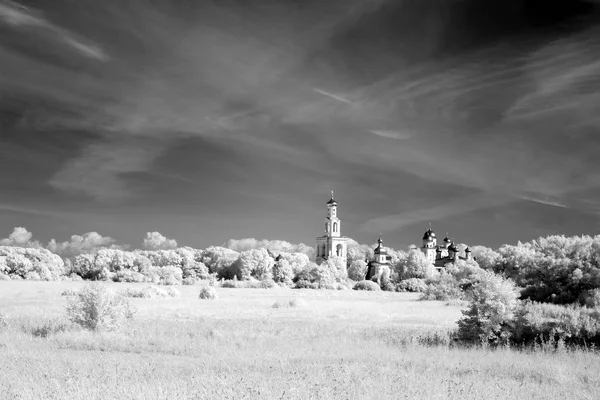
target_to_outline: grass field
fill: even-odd
[[[0,282],[0,310],[7,315],[9,326],[0,333],[0,399],[383,399],[598,399],[600,395],[600,355],[593,352],[523,352],[511,350],[460,349],[419,344],[417,337],[453,328],[460,315],[459,307],[437,302],[420,302],[417,295],[385,292],[326,291],[278,289],[217,289],[219,300],[198,300],[199,286],[178,287],[183,296],[172,299],[134,299],[140,310],[132,323],[118,332],[98,333],[70,329],[43,337],[33,335],[34,329],[49,320],[63,318],[66,299],[60,295],[64,289],[82,287],[80,282],[10,282]],[[298,308],[272,308],[274,302],[298,298]],[[116,289],[146,285],[113,284]]]

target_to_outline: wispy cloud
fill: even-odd
[[[9,25],[16,28],[26,27],[44,30],[52,35],[54,35],[65,44],[78,51],[81,55],[102,61],[106,61],[110,58],[99,46],[84,38],[54,24],[47,19],[43,17],[42,13],[38,12],[14,2],[7,0],[2,0],[0,3],[0,20]]]
[[[478,194],[468,196],[452,202],[445,202],[437,206],[424,209],[413,210],[397,214],[385,215],[370,219],[362,225],[362,230],[372,233],[387,232],[393,231],[419,223],[425,224],[434,221],[438,221],[450,217],[459,217],[473,211],[497,207],[515,201],[510,197],[486,194]]]
[[[51,217],[58,217],[62,214],[54,212],[36,208],[23,206],[7,203],[0,203],[0,212],[4,211],[5,212],[23,214],[27,214],[40,216]]]
[[[390,130],[369,130],[369,132],[375,135],[380,136],[385,138],[398,139],[408,139],[413,136],[412,135],[408,133],[401,132]]]
[[[351,104],[353,103],[349,100],[341,96],[316,88],[313,88],[312,90],[323,95],[339,101],[347,104]]]

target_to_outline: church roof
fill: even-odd
[[[454,252],[458,252],[458,249],[454,243],[452,242],[448,248],[448,250]]]
[[[334,199],[334,195],[332,190],[331,194],[331,198],[330,199],[327,203],[327,205],[337,205],[337,203]]]
[[[383,248],[382,243],[383,245],[383,241],[381,237],[379,237],[378,241],[378,245],[374,250],[374,254],[387,254],[387,253]]]
[[[429,229],[424,233],[423,240],[428,240],[430,238],[435,238],[436,236],[435,232],[434,232],[430,229]]]

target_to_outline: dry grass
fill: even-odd
[[[62,316],[66,299],[60,296],[65,289],[81,287],[81,282],[0,282],[0,306],[7,315],[9,327],[0,332],[0,391],[4,399],[205,399],[247,398],[284,399],[405,399],[596,399],[600,389],[600,356],[592,352],[535,353],[500,350],[451,349],[447,347],[419,345],[414,337],[450,328],[460,315],[459,307],[439,302],[420,302],[414,294],[380,292],[238,289],[217,289],[220,298],[215,301],[198,300],[199,287],[180,287],[181,297],[165,299],[133,299],[140,311],[134,322],[118,332],[93,333],[74,329],[50,329],[46,336],[36,336],[23,327],[48,326],[47,320]],[[286,302],[295,298],[302,300],[303,307],[273,308],[274,302]],[[117,284],[118,289],[141,286],[133,284]]]

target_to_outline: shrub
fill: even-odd
[[[159,298],[180,297],[180,292],[173,287],[168,287],[164,289],[157,287],[149,286],[142,289],[132,288],[128,288],[119,293],[124,297],[133,298]]]
[[[7,318],[5,314],[0,311],[0,331],[8,326]]]
[[[126,270],[121,270],[115,273],[112,279],[116,282],[139,283],[146,281],[146,277],[141,273],[137,272],[128,269]]]
[[[511,339],[515,344],[526,345],[550,344],[557,347],[560,343],[577,346],[587,346],[591,345],[600,346],[600,310],[581,307],[538,303],[527,300],[521,302],[519,307],[515,314],[514,322],[510,325],[511,329]]]
[[[28,325],[25,324],[21,325],[21,329],[25,332],[37,337],[45,338],[53,334],[69,331],[73,330],[73,325],[61,319],[47,319],[39,324],[33,325],[30,324]]]
[[[390,280],[389,276],[384,275],[381,280],[381,284],[380,285],[382,290],[387,291],[393,292],[396,291],[396,285]]]
[[[69,297],[66,309],[66,313],[69,320],[78,325],[90,330],[114,330],[119,328],[127,319],[132,319],[136,311],[136,309],[128,299],[121,295],[116,293],[105,285],[100,283],[92,283],[79,290],[76,295]]]
[[[580,296],[583,304],[584,305],[589,308],[596,308],[596,307],[600,308],[600,288],[596,288],[596,289],[586,291]]]
[[[261,281],[256,280],[240,281],[236,279],[226,280],[221,283],[221,288],[236,288],[241,289],[239,288],[254,289],[268,289],[272,288],[279,287],[272,279],[269,279]]]
[[[472,285],[467,292],[467,298],[469,302],[468,310],[462,310],[463,316],[458,322],[458,339],[467,342],[479,342],[493,344],[505,344],[509,342],[510,334],[509,324],[513,319],[518,306],[518,293],[513,282],[489,271],[485,271],[479,274],[479,280]]]
[[[160,285],[181,285],[183,279],[182,277],[183,273],[181,268],[174,266],[166,266],[160,267],[157,271],[160,278]]]
[[[380,291],[381,289],[378,284],[372,281],[367,280],[363,280],[363,281],[358,282],[354,285],[353,290],[357,290],[376,291]]]
[[[77,294],[78,292],[77,290],[73,289],[65,289],[61,294],[61,296],[73,296]]]
[[[272,308],[294,308],[305,305],[304,304],[304,302],[300,299],[295,298],[291,298],[291,299],[276,301],[272,306]]]
[[[167,287],[166,290],[167,295],[172,298],[176,298],[180,297],[181,294],[180,291],[173,287]]]
[[[11,280],[10,276],[5,274],[0,273],[0,281],[6,281]]]
[[[402,281],[398,283],[397,287],[397,291],[402,292],[423,292],[427,289],[427,285],[424,279],[415,278],[411,278]]]
[[[319,289],[319,284],[315,282],[312,282],[308,280],[304,279],[299,279],[295,284],[294,288],[299,289]]]
[[[191,286],[196,284],[197,283],[197,279],[193,277],[189,276],[185,278],[183,278],[182,283],[183,285],[187,285]]]
[[[439,277],[428,281],[427,286],[420,299],[423,300],[433,300],[446,301],[454,299],[463,299],[463,292],[458,282],[452,275],[443,275]]]
[[[199,296],[200,299],[203,299],[214,300],[218,298],[216,291],[213,286],[204,286],[201,290]]]

